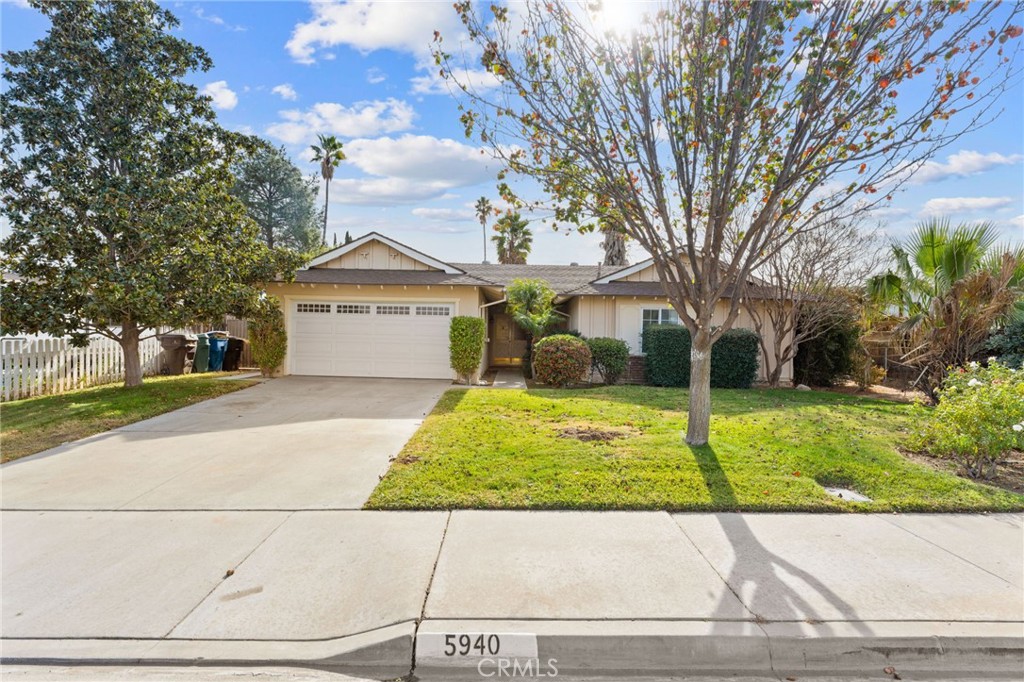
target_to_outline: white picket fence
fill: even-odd
[[[66,338],[24,338],[3,338],[0,342],[0,361],[2,365],[2,386],[0,390],[0,399],[7,401],[41,395],[60,393],[93,385],[116,382],[124,379],[124,366],[122,350],[118,342],[102,337],[94,337],[86,348],[73,348]],[[159,373],[160,341],[151,337],[139,342],[141,364],[144,376]]]

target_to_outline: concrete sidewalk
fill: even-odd
[[[6,664],[63,664],[304,666],[383,680],[413,673],[421,679],[479,678],[484,655],[443,656],[445,635],[498,634],[506,657],[556,662],[560,677],[594,674],[637,675],[787,676],[858,675],[881,677],[889,665],[902,674],[1019,678],[1024,666],[1024,519],[1023,515],[808,515],[539,512],[185,511],[6,511],[2,515],[3,549],[2,655]]]

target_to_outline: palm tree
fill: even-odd
[[[311,145],[314,152],[313,160],[320,163],[321,174],[325,182],[325,198],[322,239],[322,245],[326,246],[326,238],[328,211],[329,187],[334,174],[334,170],[346,157],[343,151],[343,144],[334,136],[318,135],[319,145]]]
[[[487,220],[492,210],[492,206],[489,200],[485,197],[481,196],[476,203],[475,207],[476,215],[482,227],[483,235],[484,254],[483,259],[483,263],[487,264],[487,237],[486,228]]]
[[[496,235],[492,237],[497,249],[499,262],[503,264],[525,264],[532,247],[532,233],[528,227],[528,221],[522,218],[520,213],[505,213],[495,226]]]
[[[992,223],[950,225],[947,219],[933,219],[918,225],[906,241],[892,244],[893,269],[868,281],[869,299],[877,305],[896,313],[901,320],[895,329],[905,351],[903,360],[921,371],[920,386],[933,400],[948,368],[966,363],[979,351],[995,325],[1013,315],[1024,314],[1024,248],[996,247],[997,231]]]
[[[515,279],[506,289],[506,311],[527,335],[527,351],[529,376],[533,377],[533,347],[535,342],[544,336],[551,327],[557,322],[558,318],[554,303],[557,293],[542,279]]]
[[[604,237],[601,245],[604,251],[604,257],[602,265],[611,266],[624,266],[628,265],[626,249],[626,238],[619,222],[611,217],[607,216],[599,219],[598,224],[600,230]]]

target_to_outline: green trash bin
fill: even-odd
[[[209,340],[205,334],[199,334],[197,337],[197,342],[192,370],[194,374],[208,371],[210,356],[210,345]]]

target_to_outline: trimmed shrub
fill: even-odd
[[[468,383],[473,375],[479,368],[481,363],[486,330],[486,324],[482,318],[469,316],[456,316],[451,319],[449,336],[450,344],[450,365],[464,383]]]
[[[574,336],[562,334],[545,337],[535,343],[534,350],[533,366],[535,378],[542,383],[558,387],[562,387],[572,383],[578,383],[584,381],[591,367],[592,359],[590,350],[586,342]]]
[[[260,300],[248,321],[248,336],[253,360],[260,369],[263,376],[270,376],[280,367],[284,360],[287,350],[287,335],[282,311],[277,298],[269,296]]]
[[[749,329],[735,328],[727,330],[713,345],[711,352],[711,370],[710,383],[713,388],[734,388],[745,389],[750,388],[756,379],[759,362],[759,338],[757,333]]]
[[[646,355],[645,366],[648,383],[658,386],[688,386],[690,377],[690,353],[691,347],[689,330],[679,325],[654,324],[646,328],[643,333],[642,346]]]
[[[918,417],[909,444],[916,449],[926,450],[935,455],[953,459],[972,477],[989,478],[996,473],[996,463],[1015,449],[1024,450],[1024,370],[1013,370],[994,360],[986,368],[976,362],[950,371],[938,392],[939,402],[933,410],[917,405]]]
[[[644,332],[643,345],[646,355],[646,368],[648,383],[660,386],[688,386],[690,379],[690,356],[691,346],[689,330],[679,325],[651,325]],[[756,379],[759,362],[759,346],[757,333],[747,329],[730,329],[724,333],[712,347],[711,358],[711,386],[715,388],[749,388]]]
[[[629,354],[629,349],[627,343],[619,339],[603,337],[599,337],[586,340],[592,356],[592,367],[598,371],[606,384],[616,384],[626,371]]]
[[[800,344],[794,359],[794,383],[812,386],[829,387],[854,374],[857,368],[858,354],[862,354],[859,342],[860,330],[855,319],[848,318],[820,336]]]

